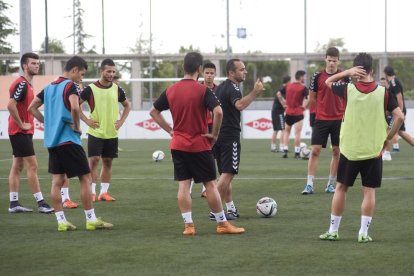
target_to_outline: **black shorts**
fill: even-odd
[[[221,141],[216,143],[213,148],[214,156],[216,160],[219,174],[225,173],[238,174],[239,170],[240,160],[241,146],[239,140],[235,140],[233,141]]]
[[[171,150],[172,157],[174,166],[174,179],[178,181],[193,179],[195,183],[208,182],[216,179],[216,170],[213,156],[212,151],[196,152],[187,152],[176,150]]]
[[[347,159],[344,155],[340,154],[340,158],[338,166],[337,181],[347,186],[353,186],[354,182],[356,178],[359,173],[361,174],[361,179],[363,187],[377,188],[381,187],[383,162],[381,157],[366,160],[356,161],[351,161]]]
[[[118,138],[114,138],[106,139],[98,138],[88,134],[88,157],[97,156],[112,158],[117,158],[118,156]]]
[[[315,122],[312,131],[311,144],[314,145],[322,145],[323,148],[326,148],[328,138],[330,135],[330,138],[332,146],[339,146],[339,140],[341,124],[342,120],[315,120]]]
[[[388,128],[391,129],[394,123],[394,119],[392,115],[388,115],[387,114],[386,119],[388,126]],[[405,125],[405,121],[404,120],[399,130],[400,131],[406,131]]]
[[[272,118],[273,130],[276,131],[284,130],[285,128],[285,117],[284,113],[278,113],[274,111],[272,111]]]
[[[90,171],[87,158],[84,150],[82,146],[75,144],[65,144],[65,145],[54,147],[48,149],[49,153],[49,165],[48,172],[52,174],[66,174],[68,178],[76,176],[81,176],[89,173]]]
[[[310,127],[313,127],[316,119],[316,113],[314,112],[309,114],[309,119]]]
[[[34,135],[30,134],[17,133],[17,134],[8,136],[10,140],[12,147],[12,154],[16,157],[24,157],[33,156],[35,155],[33,143],[33,136]]]
[[[304,119],[304,115],[286,115],[286,124],[290,126],[292,126],[296,123],[299,122]]]

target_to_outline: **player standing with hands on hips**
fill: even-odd
[[[331,213],[331,219],[329,231],[319,236],[321,240],[339,240],[338,230],[345,207],[346,195],[348,188],[352,187],[358,174],[361,174],[361,180],[363,188],[363,199],[361,207],[361,226],[358,236],[358,243],[372,242],[372,238],[367,234],[375,210],[375,189],[381,187],[383,161],[381,156],[385,146],[397,132],[403,122],[404,116],[394,96],[383,87],[376,84],[373,78],[373,61],[371,55],[361,52],[352,62],[355,67],[331,76],[326,81],[326,85],[331,88],[334,94],[346,100],[346,106],[340,132],[340,149],[341,153],[338,168],[338,179],[335,192],[332,200]],[[391,112],[395,120],[391,129],[387,135],[387,123],[385,117],[386,111]],[[336,83],[343,77],[357,77],[357,83]]]

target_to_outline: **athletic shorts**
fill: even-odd
[[[35,155],[33,143],[33,136],[34,135],[30,134],[17,133],[17,134],[8,136],[10,140],[12,147],[12,154],[16,157],[24,157],[33,156]]]
[[[284,130],[285,128],[285,117],[284,113],[279,113],[272,111],[272,118],[273,130],[276,131]]]
[[[388,115],[387,114],[386,119],[388,126],[388,128],[391,129],[394,122],[394,119],[392,115]],[[400,131],[406,131],[405,125],[405,121],[404,120],[399,130]]]
[[[106,139],[98,138],[88,134],[88,157],[97,156],[112,158],[117,158],[118,156],[118,138],[114,138]]]
[[[304,119],[304,115],[286,115],[286,124],[290,126],[292,126],[296,123],[299,122]]]
[[[49,165],[48,172],[52,174],[66,174],[68,178],[77,176],[81,176],[89,173],[90,171],[87,158],[84,150],[82,146],[75,144],[67,144],[51,148],[48,149],[49,153]]]
[[[332,146],[339,146],[339,140],[341,124],[342,120],[315,120],[315,122],[312,131],[311,144],[314,145],[322,145],[323,148],[326,148],[328,138],[330,135],[330,138]]]
[[[361,174],[361,178],[362,186],[367,187],[373,188],[377,188],[381,187],[383,162],[381,157],[366,160],[356,161],[351,161],[346,158],[343,154],[340,154],[340,158],[338,166],[337,181],[347,186],[353,186],[356,178],[359,173]]]
[[[225,173],[238,174],[239,170],[240,160],[241,147],[239,139],[234,141],[221,141],[216,143],[213,148],[214,156],[216,160],[219,174]]]
[[[310,113],[309,115],[309,119],[310,127],[313,127],[316,119],[316,113]]]
[[[213,156],[212,151],[196,152],[187,152],[176,150],[171,150],[172,157],[174,166],[174,179],[178,181],[193,179],[195,183],[208,182],[216,179],[216,170]]]

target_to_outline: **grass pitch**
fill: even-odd
[[[76,232],[58,233],[55,216],[36,213],[26,214],[8,214],[8,177],[11,161],[11,148],[8,140],[0,140],[0,275],[103,275],[257,275],[261,274],[282,275],[410,275],[414,274],[413,195],[413,150],[400,141],[402,152],[393,155],[393,161],[384,163],[384,178],[382,188],[377,191],[377,210],[369,231],[375,242],[368,244],[357,244],[357,238],[360,222],[361,189],[359,179],[349,193],[346,210],[340,228],[340,242],[319,241],[318,236],[328,229],[331,195],[324,193],[330,158],[329,150],[324,150],[320,160],[314,194],[309,196],[301,196],[307,172],[307,161],[290,159],[282,160],[281,154],[269,152],[269,140],[242,140],[242,159],[240,173],[234,180],[234,198],[242,217],[234,223],[247,229],[245,235],[215,235],[215,223],[208,220],[209,211],[205,200],[199,197],[201,186],[196,184],[193,190],[193,215],[198,234],[193,237],[182,237],[183,224],[176,201],[177,184],[172,179],[172,164],[166,140],[120,140],[120,158],[114,161],[113,178],[110,190],[112,195],[117,198],[117,202],[96,202],[95,207],[96,214],[115,224],[115,228],[108,231],[86,231],[83,208],[65,211],[67,218],[79,228]],[[46,200],[50,202],[50,176],[47,172],[47,151],[41,147],[41,141],[36,141],[36,146],[42,190]],[[278,214],[267,220],[256,215],[255,203],[263,196],[273,197],[278,202]],[[24,178],[21,184],[19,198],[23,206],[35,208],[36,204]],[[70,189],[72,200],[79,202],[79,187],[77,180],[73,178]],[[167,155],[164,161],[156,163],[151,159],[152,151],[162,149]]]

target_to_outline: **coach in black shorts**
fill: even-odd
[[[239,173],[240,153],[240,134],[241,130],[240,123],[240,112],[250,105],[253,101],[263,90],[263,85],[261,81],[257,80],[252,91],[243,97],[239,87],[240,83],[245,80],[247,73],[244,63],[239,59],[232,59],[227,62],[226,68],[227,78],[223,83],[219,85],[216,91],[216,95],[222,105],[223,113],[223,121],[218,139],[213,149],[220,175],[218,182],[218,188],[222,199],[225,201],[227,209],[227,218],[232,219],[239,217],[238,213],[232,198],[232,192],[231,183],[234,175]]]
[[[282,81],[283,85],[276,93],[273,103],[271,113],[273,129],[272,137],[271,142],[271,151],[276,153],[276,139],[279,132],[280,132],[280,141],[279,148],[282,152],[284,147],[285,142],[284,141],[283,132],[285,128],[285,108],[286,104],[285,99],[286,90],[285,89],[286,85],[290,82],[291,78],[290,76],[285,76]]]

